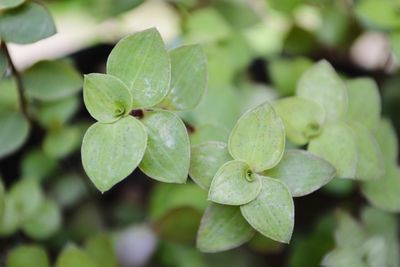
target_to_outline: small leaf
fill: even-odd
[[[336,120],[342,117],[347,112],[348,102],[347,90],[343,82],[330,64],[327,61],[323,60],[315,64],[304,73],[299,81],[297,89],[297,95],[315,102],[316,103],[321,105],[326,111],[326,119],[329,121]]]
[[[16,8],[4,11],[0,17],[0,38],[7,42],[22,44],[32,43],[51,36],[55,34],[56,30],[53,19],[45,7],[36,3],[30,2]]]
[[[114,250],[114,246],[111,239],[108,235],[104,234],[98,234],[91,237],[85,242],[85,249],[88,255],[96,262],[98,266],[107,267],[118,267],[116,255]]]
[[[54,158],[59,159],[64,158],[69,155],[73,152],[78,149],[82,139],[82,132],[80,128],[76,126],[67,127],[50,131],[47,133],[43,142],[43,150],[45,154]]]
[[[17,229],[19,225],[19,215],[16,208],[16,203],[12,197],[10,197],[10,194],[6,194],[4,200],[4,209],[3,216],[0,217],[0,236],[9,236],[13,234]]]
[[[110,54],[107,63],[107,73],[115,76],[122,80],[127,86],[133,97],[133,108],[151,107],[161,102],[169,92],[169,88],[171,72],[170,60],[162,39],[159,33],[155,28],[152,28],[129,36],[121,40],[114,48]]]
[[[300,150],[287,150],[279,164],[272,169],[265,172],[266,176],[278,179],[285,183],[294,197],[298,197],[310,194],[328,183],[335,176],[336,172],[335,168],[328,162],[306,151]]]
[[[61,225],[61,212],[58,206],[53,201],[47,200],[42,202],[38,209],[31,218],[26,221],[22,226],[23,232],[28,236],[34,239],[39,240],[47,239],[53,236],[60,227]]]
[[[36,112],[35,117],[43,127],[47,128],[54,128],[65,125],[65,123],[69,121],[76,113],[80,107],[80,102],[77,96],[74,96],[66,98],[50,102],[44,102],[40,103]]]
[[[212,180],[220,167],[225,163],[232,159],[230,155],[226,144],[221,142],[208,141],[197,145],[192,146],[191,153],[191,159],[189,172],[190,176],[194,182],[202,188],[208,190],[211,184]]]
[[[3,113],[4,111],[8,111],[12,110],[17,111],[19,108],[19,98],[15,80],[10,77],[5,77],[1,79],[1,76],[0,78],[0,113]]]
[[[355,178],[361,180],[366,180],[379,179],[384,173],[384,167],[383,156],[378,144],[375,138],[365,126],[361,124],[357,123],[351,123],[350,125],[355,135],[356,139],[356,143],[358,151],[358,158],[356,174]]]
[[[132,96],[129,90],[123,82],[114,76],[103,74],[97,74],[93,73],[85,76],[84,83],[83,94],[85,105],[91,116],[100,122],[105,123],[113,122],[126,115],[132,110]]]
[[[170,90],[168,94],[161,104],[161,106],[164,106],[170,109],[183,110],[195,108],[200,102],[207,86],[207,66],[206,57],[203,50],[200,45],[191,45],[189,46],[183,46],[170,51],[171,63],[171,79]]]
[[[84,137],[81,150],[83,167],[91,180],[99,190],[103,192],[108,190],[113,186],[128,176],[138,165],[142,159],[146,148],[147,140],[147,135],[144,127],[139,121],[134,118],[129,116],[118,121],[112,124],[106,124],[96,123],[88,129]]]
[[[370,130],[374,130],[376,127],[380,119],[381,107],[381,102],[380,97],[379,90],[375,81],[369,78],[360,78],[356,79],[353,79],[346,82],[346,85],[348,89],[348,95],[349,103],[348,110],[345,116],[351,121],[357,122],[362,124]]]
[[[303,145],[309,142],[314,137],[318,136],[320,133],[325,120],[325,110],[319,105],[306,99],[298,97],[289,97],[278,100],[274,105],[274,107],[279,116],[281,117],[285,127],[285,131],[289,140],[295,144],[299,145]]]
[[[336,215],[337,219],[337,226],[335,232],[335,240],[337,246],[346,248],[350,250],[356,250],[362,246],[365,241],[366,235],[363,228],[361,224],[354,219],[348,214],[342,211],[338,211]]]
[[[0,159],[14,152],[20,148],[24,143],[28,137],[29,133],[29,123],[22,114],[15,112],[9,112],[0,114],[0,145],[1,143],[0,150]]]
[[[147,148],[139,167],[145,174],[158,181],[173,183],[182,183],[186,182],[188,174],[190,162],[190,147],[189,138],[185,126],[180,118],[173,113],[166,111],[159,110],[157,111],[153,111],[145,112],[142,121],[146,128],[148,137]]]
[[[28,96],[43,101],[53,101],[68,97],[77,93],[81,90],[82,83],[82,79],[80,75],[74,67],[68,63],[61,61],[41,61],[31,67],[23,73],[23,82]]]
[[[252,227],[265,236],[279,242],[289,243],[293,231],[294,223],[294,207],[293,200],[287,187],[281,181],[267,177],[260,177],[262,184],[262,188],[260,193],[256,199],[240,207],[242,214]]]
[[[261,183],[260,179],[256,173],[254,173],[246,163],[241,161],[229,161],[220,167],[213,179],[210,188],[208,198],[214,202],[221,204],[232,205],[243,205],[255,199],[261,191]]]
[[[8,255],[7,260],[7,267],[25,267],[29,266],[42,267],[50,267],[49,259],[47,254],[45,250],[41,246],[33,245],[19,245],[12,250]]]
[[[247,112],[239,119],[231,133],[229,140],[229,150],[233,158],[237,160],[241,160],[249,164],[252,169],[256,172],[264,171],[273,167],[279,162],[283,154],[285,145],[285,133],[282,121],[269,103],[265,103]]]
[[[87,253],[80,249],[72,245],[67,246],[58,257],[56,262],[55,267],[99,267],[96,263]]]
[[[385,175],[379,179],[366,181],[362,183],[362,193],[368,200],[372,205],[380,209],[391,212],[400,212],[400,169],[393,163],[386,163],[385,171]]]
[[[358,158],[358,152],[356,142],[356,137],[351,128],[347,124],[340,122],[332,123],[325,126],[321,135],[314,139],[309,143],[308,150],[318,156],[326,160],[336,168],[337,176],[343,178],[353,178],[355,177]]]
[[[235,248],[250,240],[254,236],[254,231],[250,225],[246,221],[243,217],[238,207],[227,206],[213,203],[210,203],[204,214],[198,231],[196,244],[198,249],[203,252],[218,252]]]
[[[29,177],[29,179],[36,179],[37,181],[41,181],[47,177],[56,169],[57,165],[57,161],[53,158],[46,155],[43,151],[39,150],[32,150],[25,154],[21,164],[21,168],[22,177]]]
[[[40,207],[44,199],[43,193],[37,181],[30,179],[23,179],[14,184],[11,188],[9,192],[9,196],[14,203],[16,211],[18,215],[19,221],[24,224],[27,220],[31,219]]]
[[[351,250],[347,248],[338,248],[328,253],[323,259],[321,266],[328,267],[350,267],[348,266],[357,267],[368,267],[368,265],[363,262],[361,253],[357,251]]]
[[[212,141],[227,142],[229,137],[229,132],[226,128],[222,126],[209,123],[210,124],[206,124],[196,125],[195,128],[194,132],[190,132],[189,136],[191,145],[197,145],[206,142]]]
[[[381,236],[375,236],[366,240],[362,247],[362,249],[364,253],[365,261],[366,261],[368,266],[371,267],[375,267],[390,266],[387,262],[388,258],[387,254],[388,248],[386,244],[385,243],[385,239]]]
[[[375,132],[375,136],[378,143],[382,152],[384,159],[385,162],[397,162],[398,152],[398,141],[396,132],[391,122],[387,119],[382,119],[378,124],[377,128]]]

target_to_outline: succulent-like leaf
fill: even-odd
[[[164,46],[163,41],[159,33],[155,28],[152,28],[126,37],[118,42],[110,54],[107,63],[107,73],[115,76],[122,80],[128,87],[133,97],[133,107],[136,108],[153,106],[161,102],[169,92],[169,87],[171,75],[171,68],[169,55]]]
[[[240,161],[234,160],[228,162],[221,166],[215,175],[211,183],[208,198],[212,201],[220,204],[231,205],[243,205],[255,199],[261,191],[261,181],[257,174],[253,172],[247,163]]]
[[[159,181],[174,183],[184,183],[187,179],[190,163],[190,146],[188,134],[185,125],[179,117],[173,113],[166,111],[159,110],[153,111],[145,112],[142,121],[146,128],[148,137],[147,148],[139,167],[145,174]]]
[[[250,240],[254,236],[254,231],[250,225],[246,222],[241,213],[239,207],[226,206],[214,203],[210,203],[204,214],[198,231],[196,244],[199,250],[203,252],[219,252],[237,247]]]
[[[274,167],[280,160],[283,154],[285,145],[285,131],[282,121],[273,108],[269,103],[265,103],[247,112],[239,119],[231,133],[228,144],[229,150],[233,158],[237,160],[241,160],[249,164],[253,171],[258,172]]]
[[[260,177],[262,184],[262,188],[260,193],[256,199],[240,207],[242,214],[252,227],[265,236],[279,242],[289,243],[293,231],[294,223],[294,207],[293,200],[288,188],[281,181],[267,177]]]
[[[83,167],[89,177],[98,189],[102,192],[109,190],[113,186],[128,176],[139,164],[143,157],[147,143],[147,135],[144,126],[135,118],[130,116],[121,119],[113,124],[106,124],[96,123],[88,129],[84,137],[81,150]]]

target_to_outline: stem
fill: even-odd
[[[16,68],[13,62],[11,57],[7,46],[5,42],[2,41],[0,45],[0,50],[1,48],[4,52],[10,67],[11,71],[12,74],[15,80],[19,97],[19,99],[21,110],[25,117],[30,121],[30,117],[27,110],[27,101],[24,95],[24,88],[22,80],[22,78],[19,72]]]

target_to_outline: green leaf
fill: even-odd
[[[328,183],[335,176],[336,172],[335,168],[328,162],[306,151],[300,150],[286,150],[282,159],[277,166],[265,172],[266,176],[278,179],[285,183],[294,197],[298,197],[310,194]]]
[[[54,199],[60,207],[65,208],[69,208],[79,203],[83,198],[87,196],[88,193],[87,186],[84,179],[78,174],[68,174],[62,176],[58,178],[56,182],[52,188],[51,195],[52,199]]]
[[[37,181],[30,179],[23,179],[14,184],[11,188],[9,192],[9,196],[14,203],[17,214],[20,222],[24,223],[33,217],[39,209],[44,199],[43,193]]]
[[[1,124],[0,131],[0,159],[11,154],[20,148],[25,142],[28,137],[29,133],[29,123],[22,114],[15,112],[9,112],[0,114],[0,126]]]
[[[2,113],[5,111],[13,110],[15,111],[19,109],[19,98],[15,80],[10,77],[11,78],[2,78],[2,80],[0,76],[0,113]]]
[[[50,131],[47,133],[43,142],[43,150],[47,155],[57,159],[63,158],[67,156],[73,152],[78,149],[82,139],[82,132],[80,128],[76,126],[67,126],[63,128]]]
[[[128,176],[139,164],[143,157],[146,148],[147,140],[147,135],[144,126],[137,120],[130,116],[111,124],[106,124],[96,123],[88,129],[83,139],[81,153],[83,166],[90,179],[101,192],[105,192]]]
[[[325,256],[321,264],[321,266],[328,267],[350,267],[348,266],[357,267],[367,267],[369,266],[362,261],[362,256],[358,251],[350,250],[347,248],[339,248],[332,251]]]
[[[381,236],[375,236],[366,240],[362,247],[362,249],[364,253],[365,260],[368,266],[371,267],[375,267],[388,266],[387,263],[387,246],[383,237]]]
[[[61,226],[61,212],[59,208],[55,202],[49,200],[43,201],[32,217],[23,223],[22,228],[23,232],[28,236],[34,239],[39,240],[47,239],[51,237],[58,231]]]
[[[99,267],[96,263],[87,253],[80,249],[72,245],[67,246],[58,257],[55,266],[56,267]]]
[[[174,110],[186,110],[195,108],[200,102],[205,92],[207,84],[207,64],[206,57],[202,48],[200,45],[191,45],[189,46],[182,46],[170,51],[171,63],[171,79],[170,90],[168,94],[161,104],[161,106]]]
[[[355,135],[356,139],[356,143],[358,151],[358,157],[356,174],[355,178],[362,180],[368,180],[379,179],[384,173],[384,167],[383,156],[378,144],[374,137],[366,127],[361,124],[357,123],[351,123],[350,125]]]
[[[185,126],[180,118],[173,113],[166,111],[159,110],[153,111],[145,112],[142,121],[146,129],[148,137],[147,148],[142,161],[139,166],[144,173],[154,179],[159,181],[173,183],[182,183],[186,182],[188,174],[190,162],[190,147],[189,138]]]
[[[33,245],[19,245],[12,250],[8,255],[7,260],[7,267],[25,267],[29,266],[42,267],[50,267],[49,259],[47,254],[45,250],[41,246]]]
[[[293,231],[294,223],[294,206],[292,197],[287,187],[281,181],[268,177],[261,177],[262,188],[260,193],[256,199],[240,207],[242,214],[252,227],[265,236],[279,242],[289,243]]]
[[[5,11],[0,17],[0,38],[7,42],[22,44],[32,43],[51,36],[55,34],[56,30],[53,19],[45,7],[37,3],[29,2],[19,7]]]
[[[198,231],[196,244],[198,249],[203,252],[218,252],[235,248],[250,240],[254,236],[254,231],[250,225],[246,221],[241,214],[240,209],[237,207],[228,206],[210,203],[204,214]]]
[[[380,209],[391,212],[400,212],[400,169],[393,163],[385,163],[385,175],[379,179],[366,181],[362,183],[362,193],[368,200],[372,205]]]
[[[258,172],[271,168],[278,164],[283,154],[285,145],[285,131],[282,121],[269,103],[265,103],[247,112],[239,119],[231,133],[228,144],[229,150],[233,158],[237,160],[241,160],[249,164],[253,171]]]
[[[340,122],[332,123],[325,126],[321,135],[314,139],[309,143],[308,150],[326,160],[336,168],[337,176],[343,178],[353,178],[355,177],[358,158],[358,153],[356,141],[356,137],[351,128],[347,124]]]
[[[103,74],[97,74],[93,73],[93,74],[86,75],[84,81],[83,94],[85,105],[91,116],[100,122],[105,123],[113,122],[124,116],[128,115],[132,108],[132,96],[129,90],[123,82],[114,76]]]
[[[321,105],[326,111],[326,119],[329,121],[336,120],[342,117],[346,113],[348,106],[348,99],[346,86],[337,74],[331,65],[327,61],[323,60],[315,64],[304,73],[299,81],[297,89],[297,95],[315,102],[316,103]]]
[[[209,141],[196,145],[192,146],[191,150],[191,154],[189,174],[193,181],[202,188],[208,190],[211,184],[212,180],[220,167],[225,163],[232,159],[230,155],[226,144],[221,142]]]
[[[151,107],[161,102],[169,92],[169,87],[171,75],[171,68],[169,56],[166,50],[162,39],[159,33],[154,27],[153,28],[131,35],[119,41],[110,54],[107,63],[107,73],[115,76],[121,79],[127,86],[133,97],[133,108]]]
[[[37,181],[41,181],[47,177],[57,168],[57,162],[54,158],[47,156],[43,151],[35,149],[26,153],[22,161],[21,165],[21,169],[22,177],[26,177],[30,179],[36,179]]]
[[[391,122],[387,119],[382,119],[378,124],[378,125],[375,132],[375,138],[379,145],[384,158],[385,163],[386,162],[397,162],[398,152],[398,141],[396,132]]]
[[[212,180],[208,196],[209,200],[220,204],[231,205],[243,205],[255,199],[261,191],[261,181],[257,174],[255,174],[245,162],[234,160],[235,161],[230,161],[221,166]]]
[[[1,219],[3,216],[5,208],[5,191],[3,183],[0,177],[0,221],[1,223]]]
[[[369,78],[359,78],[357,79],[353,79],[346,82],[346,85],[348,89],[348,95],[349,103],[348,110],[346,114],[347,119],[351,121],[357,122],[362,124],[370,130],[374,130],[379,122],[380,118],[381,108],[381,102],[380,97],[379,90],[375,81]]]
[[[46,128],[56,128],[62,126],[72,118],[80,108],[80,102],[77,96],[72,96],[70,97],[50,102],[44,102],[40,103],[36,112],[35,117],[42,126]]]
[[[98,266],[107,267],[118,267],[118,263],[114,249],[114,246],[110,237],[105,234],[99,234],[89,238],[85,243],[85,249],[87,254],[96,262]]]
[[[191,145],[197,145],[206,142],[212,141],[227,142],[229,137],[229,132],[225,127],[211,123],[207,124],[204,124],[196,125],[193,133],[191,131],[189,136]]]
[[[366,235],[363,228],[361,224],[354,219],[348,214],[342,211],[338,211],[336,215],[337,219],[337,226],[335,232],[335,237],[336,245],[340,247],[346,248],[350,250],[357,250],[362,246],[365,241]]]
[[[77,93],[81,90],[82,82],[82,78],[72,65],[63,61],[41,61],[31,67],[23,73],[23,82],[28,96],[42,101],[53,101],[68,97]]]
[[[325,120],[325,110],[319,105],[306,99],[299,97],[288,97],[278,100],[274,105],[274,107],[279,116],[281,117],[285,127],[285,131],[289,140],[295,144],[299,145],[303,145],[309,142],[314,137],[319,136]]]
[[[396,10],[398,7],[398,3],[395,1],[380,1],[368,0],[364,0],[359,2],[355,6],[355,13],[361,22],[362,22],[367,26],[373,28],[377,28],[387,30],[394,28],[398,28],[400,25],[400,21]]]
[[[19,215],[16,208],[16,203],[12,197],[10,197],[10,194],[6,194],[4,200],[4,210],[3,215],[0,219],[0,236],[9,236],[14,233],[17,229],[19,225]]]

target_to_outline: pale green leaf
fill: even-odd
[[[368,200],[372,205],[380,209],[391,212],[400,212],[400,171],[398,167],[393,163],[385,163],[385,172],[384,176],[379,179],[375,180],[366,181],[362,183],[362,193]]]
[[[358,151],[358,158],[356,174],[355,178],[361,180],[368,180],[379,179],[384,173],[384,167],[383,156],[378,144],[375,138],[365,126],[361,124],[357,123],[351,123],[350,125],[355,135],[356,139],[356,143]]]
[[[82,82],[82,78],[75,68],[69,63],[62,61],[41,61],[31,67],[22,74],[24,86],[27,96],[43,101],[53,101],[68,97],[77,93],[81,90]]]
[[[309,100],[299,97],[288,97],[277,101],[274,105],[275,110],[282,119],[288,139],[295,144],[299,145],[303,145],[309,142],[314,137],[319,136],[325,120],[325,111],[321,106]]]
[[[56,262],[55,267],[99,267],[93,259],[84,251],[72,245],[70,245],[65,248],[64,249],[58,257]]]
[[[204,214],[198,231],[196,244],[198,249],[203,252],[218,252],[235,248],[250,240],[254,236],[254,231],[250,225],[246,222],[241,213],[239,207],[228,206],[212,203],[211,202]]]
[[[5,111],[14,110],[18,110],[19,106],[19,98],[15,80],[10,77],[11,78],[6,78],[0,79],[0,111],[1,113]]]
[[[387,263],[387,247],[385,243],[385,239],[381,236],[374,236],[364,241],[366,242],[362,245],[362,249],[364,253],[365,260],[369,267],[377,267],[388,266]]]
[[[193,133],[192,131],[189,136],[191,145],[195,145],[211,141],[228,142],[229,132],[225,127],[211,123],[207,124],[204,124],[196,125]]]
[[[50,193],[52,197],[57,203],[60,207],[64,207],[68,208],[73,206],[79,203],[84,197],[88,195],[87,185],[85,183],[86,180],[78,174],[68,174],[59,178],[58,178],[52,189]]]
[[[107,267],[119,267],[114,249],[114,246],[110,237],[105,234],[99,234],[89,238],[85,243],[85,249],[87,254],[92,257],[92,259],[96,262],[98,266]]]
[[[233,158],[237,160],[241,160],[249,164],[253,171],[258,172],[274,167],[280,160],[283,154],[285,145],[285,131],[282,121],[269,103],[265,103],[245,113],[238,121],[231,133],[228,144],[229,150]]]
[[[103,74],[97,74],[93,73],[85,76],[83,90],[83,95],[85,106],[93,118],[102,123],[109,123],[117,120],[124,116],[128,115],[132,108],[132,96],[129,90],[123,82],[114,76]]]
[[[285,243],[289,243],[292,235],[294,224],[294,205],[292,197],[287,187],[281,181],[268,177],[261,177],[262,188],[260,193],[256,199],[240,207],[242,214],[252,227],[265,236],[276,241]]]
[[[163,106],[169,109],[178,110],[194,109],[200,102],[204,93],[205,93],[207,84],[207,64],[206,57],[202,48],[200,45],[191,45],[189,46],[182,46],[170,51],[171,63],[171,79],[170,90],[168,94],[161,104]]]
[[[336,213],[337,225],[335,232],[335,237],[336,245],[340,247],[346,248],[350,250],[355,250],[361,247],[364,242],[366,238],[366,235],[362,225],[348,214],[342,211]]]
[[[16,247],[8,254],[7,261],[7,267],[25,267],[29,266],[42,267],[50,267],[49,259],[47,254],[45,250],[41,246],[33,245],[21,245]]]
[[[40,4],[33,2],[29,2],[17,8],[5,11],[0,17],[0,38],[7,42],[22,44],[32,43],[51,36],[55,34],[56,30],[53,19],[45,7]]]
[[[118,42],[110,54],[107,63],[107,73],[115,76],[121,79],[127,86],[133,97],[133,108],[154,106],[162,101],[168,93],[171,75],[170,59],[168,53],[165,48],[163,41],[159,33],[154,27],[153,28],[128,36]]]
[[[375,132],[375,136],[378,143],[382,152],[384,158],[386,162],[396,162],[398,157],[398,141],[397,137],[396,132],[391,122],[387,119],[382,119],[378,124],[377,128]]]
[[[262,185],[259,176],[250,169],[249,165],[241,161],[233,160],[235,161],[230,161],[221,166],[212,180],[208,196],[209,200],[220,204],[231,205],[242,205],[248,203],[256,198],[260,192]]]
[[[26,1],[24,0],[0,0],[0,10],[12,8],[14,8],[24,3]]]
[[[226,144],[221,142],[212,141],[208,141],[197,145],[192,146],[191,151],[190,167],[189,172],[190,176],[194,182],[202,188],[208,190],[211,184],[212,180],[220,167],[225,163],[232,159],[230,155]]]
[[[158,110],[154,111],[144,112],[144,116],[141,121],[145,126],[148,137],[147,147],[142,161],[139,166],[142,171],[151,178],[164,182],[177,183],[182,183],[186,182],[189,170],[190,162],[190,146],[188,134],[185,125],[179,117],[173,113],[166,111]]]
[[[147,135],[144,126],[137,120],[130,116],[121,119],[113,124],[106,124],[96,123],[88,129],[84,137],[81,150],[83,167],[91,180],[99,190],[103,192],[108,190],[117,183],[121,181],[129,175],[139,164],[145,152],[147,141]]]
[[[48,132],[43,142],[43,150],[47,155],[57,159],[63,158],[69,155],[73,152],[78,149],[82,139],[82,132],[80,128],[76,126],[65,126],[67,127],[54,130]]]
[[[285,183],[294,197],[298,197],[310,194],[328,183],[335,176],[336,172],[335,168],[328,162],[304,150],[287,150],[276,167],[265,172],[266,176],[278,179]]]
[[[15,208],[20,222],[24,223],[32,218],[39,209],[41,205],[44,200],[44,196],[42,191],[37,181],[30,179],[22,179],[16,183],[12,186],[9,192],[9,196],[8,197],[12,198],[11,202],[14,202]]]
[[[326,160],[336,168],[337,176],[343,178],[355,178],[356,170],[358,159],[358,153],[356,141],[356,137],[351,128],[347,124],[340,122],[336,123],[332,123],[325,126],[321,135],[314,139],[309,143],[308,150]]]
[[[77,96],[72,96],[67,98],[50,102],[44,102],[40,103],[36,112],[35,117],[43,127],[48,128],[55,128],[63,125],[71,119],[80,108],[80,102]]]
[[[368,267],[368,265],[362,261],[362,256],[360,252],[352,250],[350,250],[347,248],[338,248],[328,253],[323,259],[321,266],[328,267]]]
[[[4,210],[3,215],[0,219],[0,236],[8,236],[13,234],[17,229],[19,225],[19,215],[16,207],[16,203],[12,197],[9,196],[11,195],[6,193],[4,199]]]
[[[356,3],[354,11],[359,20],[369,27],[388,30],[394,28],[398,28],[400,25],[398,14],[395,9],[398,7],[398,2],[394,1],[382,1],[368,0],[364,0]]]
[[[348,100],[349,102],[348,111],[346,114],[346,118],[351,121],[357,122],[362,124],[370,130],[374,130],[379,122],[380,118],[381,108],[381,102],[380,97],[379,90],[375,81],[369,78],[359,78],[357,79],[353,79],[346,82],[346,85],[348,89]]]
[[[61,226],[61,212],[59,208],[55,202],[48,200],[44,200],[31,218],[24,222],[22,229],[25,234],[30,237],[34,239],[39,240],[47,239],[53,236]]]
[[[327,61],[323,60],[315,64],[304,73],[299,81],[297,89],[297,95],[315,102],[316,103],[321,105],[326,111],[326,119],[329,121],[336,120],[342,117],[347,112],[348,102],[347,90],[343,82],[330,64]]]
[[[1,143],[0,150],[0,159],[14,152],[20,148],[24,143],[28,137],[29,133],[29,123],[22,114],[15,112],[9,112],[0,114],[0,145]]]
[[[28,152],[25,154],[21,164],[21,172],[22,176],[31,179],[35,179],[41,181],[50,175],[54,171],[57,166],[57,162],[54,158],[50,157],[40,150],[36,149]]]

